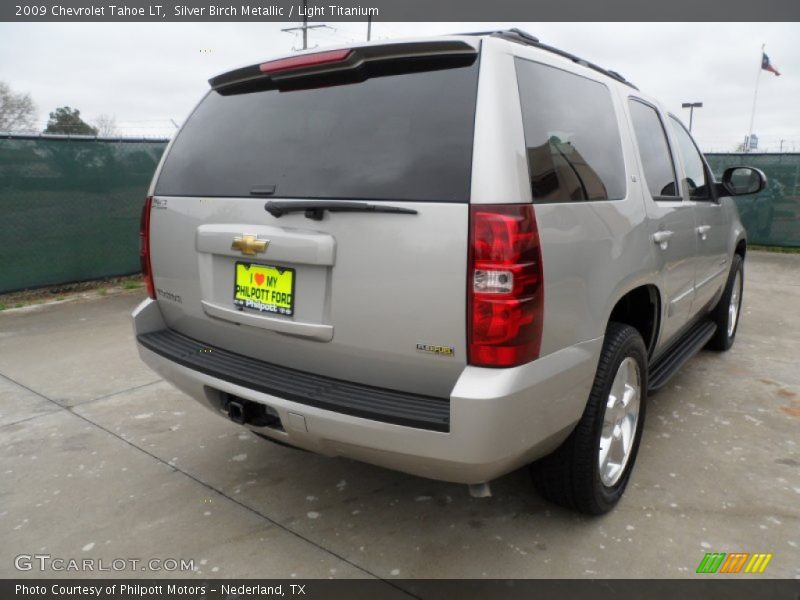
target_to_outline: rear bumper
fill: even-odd
[[[195,371],[271,396],[275,396],[304,405],[377,421],[436,431],[449,432],[450,407],[448,399],[412,394],[339,380],[272,364],[214,347],[182,335],[170,329],[162,330],[136,336],[139,345],[171,361]]]
[[[596,339],[573,346],[513,369],[465,368],[450,395],[449,431],[439,431],[363,417],[292,400],[242,384],[245,380],[223,374],[210,375],[185,362],[173,360],[139,342],[139,353],[145,363],[167,380],[208,408],[221,415],[222,397],[226,394],[267,405],[279,413],[282,429],[249,426],[252,430],[281,442],[329,456],[343,456],[429,478],[464,483],[478,483],[491,480],[550,452],[566,437],[582,414],[593,380],[602,339]],[[133,313],[136,338],[166,329],[157,302],[147,299]]]

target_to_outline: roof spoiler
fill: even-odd
[[[462,40],[431,40],[433,41],[383,44],[303,54],[240,68],[211,78],[209,83],[213,89],[224,95],[272,89],[289,90],[362,81],[371,77],[415,71],[434,70],[472,64],[478,55],[478,48]]]

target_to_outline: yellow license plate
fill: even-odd
[[[294,297],[294,269],[238,262],[235,266],[234,304],[243,308],[289,316],[293,315]]]

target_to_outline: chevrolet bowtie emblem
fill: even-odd
[[[245,255],[256,255],[254,254],[265,252],[269,244],[269,240],[258,239],[257,236],[249,235],[235,236],[230,249],[239,251]]]

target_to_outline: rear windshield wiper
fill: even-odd
[[[364,212],[410,214],[419,214],[416,210],[393,206],[372,204],[364,202],[327,201],[284,202],[276,201],[270,201],[265,204],[265,210],[277,218],[293,212],[304,212],[306,217],[313,220],[322,220],[324,211],[335,212]]]

